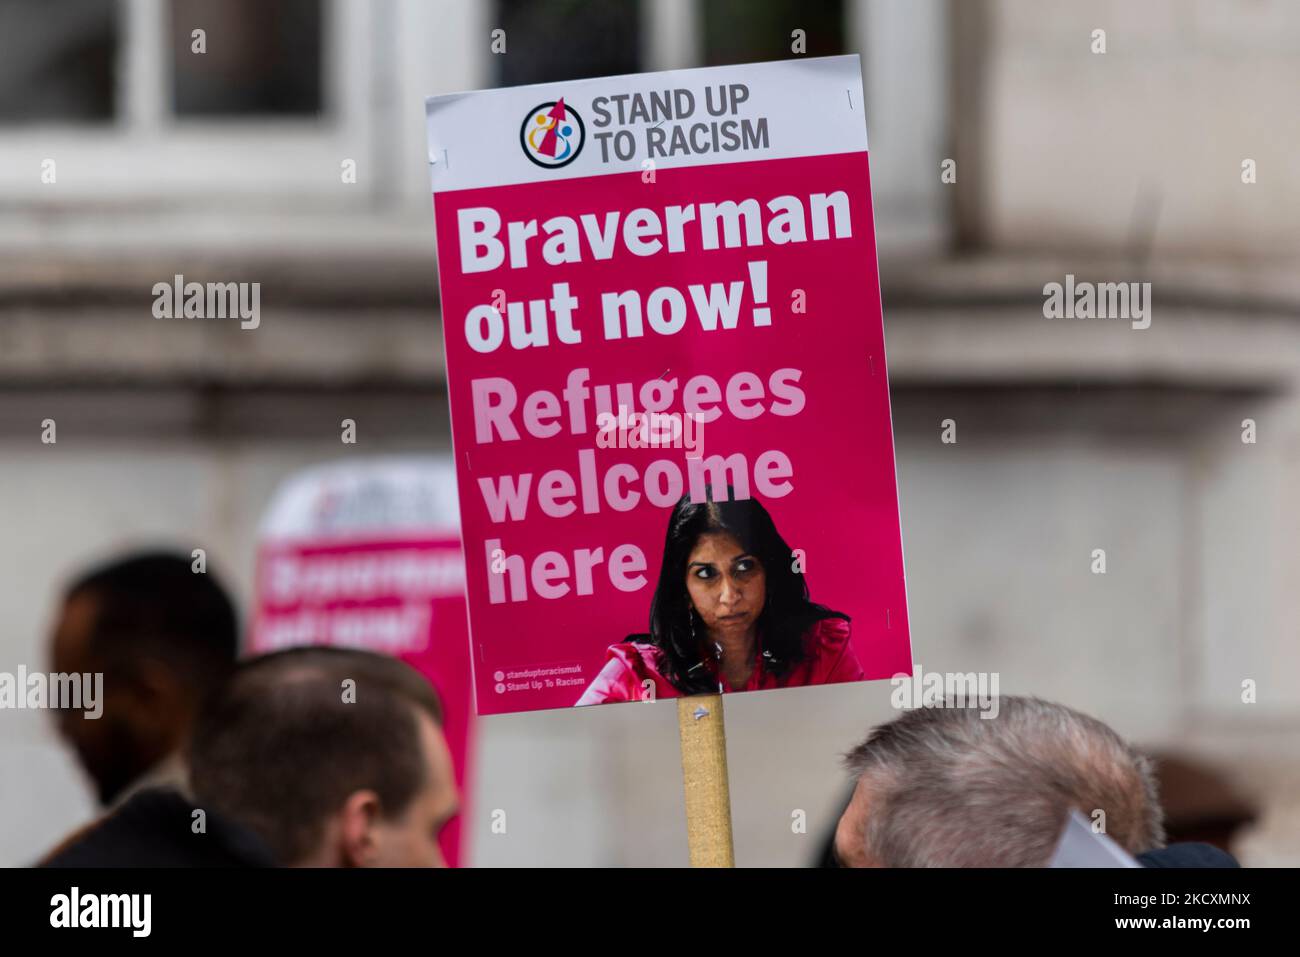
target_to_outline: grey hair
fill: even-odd
[[[1036,698],[1002,696],[997,717],[983,718],[979,708],[922,706],[872,730],[865,741],[845,756],[846,766],[863,785],[867,804],[865,843],[869,858],[877,865],[892,867],[1040,867],[1048,863],[1071,807],[1092,818],[1097,809],[1105,812],[1105,834],[1134,855],[1164,845],[1164,825],[1152,763],[1104,723],[1068,708]]]

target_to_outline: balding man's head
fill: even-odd
[[[1103,723],[1065,707],[1034,698],[1002,697],[997,718],[985,718],[974,708],[918,708],[874,729],[845,759],[857,782],[854,796],[836,831],[836,854],[845,865],[903,867],[1033,867],[1047,864],[1071,807],[1096,820],[1095,811],[1103,811],[1107,836],[1134,855],[1163,844],[1162,816],[1151,764]]]

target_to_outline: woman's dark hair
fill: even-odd
[[[660,574],[651,605],[649,641],[661,649],[666,659],[665,676],[683,694],[717,692],[716,679],[703,664],[702,642],[705,637],[704,626],[692,604],[686,586],[687,561],[702,534],[725,533],[732,535],[750,555],[758,558],[767,579],[765,603],[756,624],[764,656],[764,669],[781,676],[806,657],[802,636],[815,622],[832,617],[848,620],[848,616],[810,601],[808,586],[801,571],[796,571],[792,550],[778,532],[770,514],[756,498],[732,500],[730,487],[727,501],[715,501],[711,492],[704,501],[693,502],[688,494],[679,500],[669,518]]]

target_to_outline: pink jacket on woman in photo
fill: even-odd
[[[814,685],[861,680],[865,674],[850,645],[850,623],[843,619],[831,617],[816,622],[804,635],[805,658],[782,675],[776,675],[767,668],[760,648],[757,662],[747,684],[742,688],[723,688],[727,691],[745,691]],[[653,644],[627,641],[610,646],[607,652],[607,662],[577,702],[578,706],[619,701],[645,700],[651,696],[645,681],[652,682],[654,699],[676,697],[682,694],[663,674],[665,664],[663,651]],[[706,657],[705,665],[717,677],[716,662]]]

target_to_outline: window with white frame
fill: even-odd
[[[366,160],[378,149],[372,138],[371,100],[377,4],[361,0],[93,0],[5,0],[0,5],[0,195],[19,204],[54,205],[89,199],[110,205],[156,199],[247,198],[274,203],[336,197],[340,156]],[[57,163],[59,190],[43,189],[39,173],[46,159]]]
[[[214,234],[239,206],[274,216],[277,211],[411,213],[413,236],[428,194],[423,125],[423,97],[495,85],[854,51],[862,53],[877,221],[885,246],[893,235],[941,239],[947,224],[938,166],[948,142],[946,0],[832,0],[820,5],[784,0],[220,0],[0,0],[0,206],[20,213],[0,218],[0,236],[17,240],[31,230],[22,210],[52,210],[85,220],[120,206],[186,208],[209,215]],[[340,161],[357,161],[357,188],[339,190]],[[46,159],[58,162],[58,190],[43,188],[40,171]],[[506,30],[506,53],[491,53],[493,31]],[[804,31],[805,53],[790,50],[795,29]],[[103,234],[119,226],[104,218]]]

